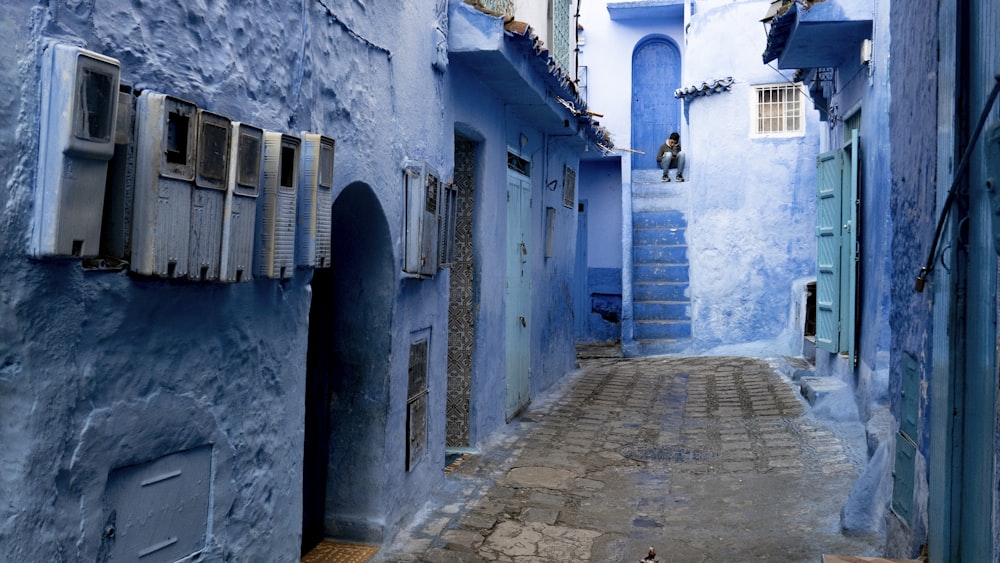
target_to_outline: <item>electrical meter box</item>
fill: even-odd
[[[195,175],[196,133],[197,107],[192,103],[164,94],[146,91],[138,97],[136,111],[136,165],[133,218],[131,270],[137,274],[172,278],[188,276],[192,197]]]
[[[296,239],[296,265],[300,267],[326,268],[330,266],[331,256],[331,215],[335,140],[318,134],[302,132],[302,146]]]
[[[220,115],[199,109],[197,113],[197,144],[195,186],[193,190],[190,221],[191,228],[189,244],[189,279],[202,281],[218,281],[220,277],[224,209],[229,168],[231,133],[231,120]]]
[[[266,131],[264,135],[264,161],[262,193],[258,201],[256,225],[254,273],[256,277],[273,278],[291,278],[294,272],[296,216],[296,202],[301,142],[299,138],[278,132]]]
[[[220,279],[224,282],[245,282],[252,279],[252,271],[257,199],[259,195],[262,175],[263,130],[245,123],[233,122],[227,186],[223,217]]]
[[[413,277],[433,277],[438,266],[438,228],[437,224],[438,210],[439,182],[437,177],[423,161],[406,160],[403,167],[404,214],[405,230],[403,272]]]
[[[43,52],[41,64],[41,94],[38,169],[36,180],[33,220],[29,252],[36,257],[94,257],[99,253],[108,164],[114,153],[121,65],[117,60],[78,47],[62,44],[52,44]]]
[[[102,259],[110,258],[117,262],[114,267],[123,266],[130,259],[132,212],[135,164],[135,145],[133,141],[135,104],[135,97],[131,85],[121,84],[118,94],[118,107],[114,154],[109,163],[107,184],[104,205],[100,255]],[[110,260],[106,266],[111,267]]]

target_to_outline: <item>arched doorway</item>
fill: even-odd
[[[305,435],[304,440],[302,553],[306,553],[325,537],[366,541],[381,533],[385,471],[385,434],[388,413],[390,334],[396,279],[389,228],[381,205],[369,186],[355,182],[342,191],[332,206],[332,268],[314,271],[305,396]]]
[[[672,95],[680,85],[681,60],[679,50],[673,41],[664,37],[650,38],[639,44],[633,53],[632,70],[632,139],[631,148],[646,153],[632,155],[632,169],[654,169],[658,166],[655,159],[658,149],[672,131],[680,131],[680,101]]]

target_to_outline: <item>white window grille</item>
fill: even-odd
[[[805,124],[804,104],[802,99],[802,95],[798,85],[780,84],[754,86],[751,102],[753,108],[751,112],[752,119],[751,134],[755,136],[799,136],[804,134]]]

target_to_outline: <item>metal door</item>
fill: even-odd
[[[506,417],[508,422],[529,403],[530,379],[530,272],[529,268],[531,191],[529,178],[508,169],[507,206],[506,329],[506,359]]]

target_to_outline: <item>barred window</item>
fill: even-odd
[[[751,134],[757,136],[796,136],[804,133],[804,106],[800,89],[795,85],[761,85],[753,88],[753,101],[754,109],[752,113],[754,120],[751,130]]]

